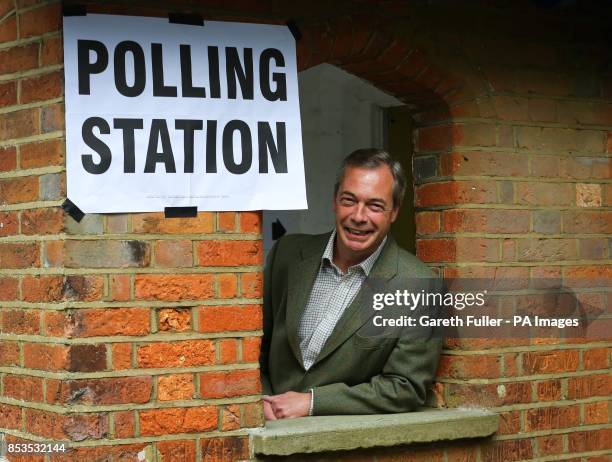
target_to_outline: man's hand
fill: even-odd
[[[270,396],[263,396],[264,406],[264,414],[268,420],[275,420],[273,419],[269,419],[266,415],[266,405],[269,405],[276,419],[304,417],[309,414],[311,395],[310,393],[299,393],[291,391],[282,394]]]
[[[266,395],[264,396],[263,397],[263,406],[264,416],[265,420],[277,420],[276,416],[275,416],[270,403],[265,399],[270,397]]]

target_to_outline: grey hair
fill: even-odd
[[[384,165],[388,167],[393,177],[393,208],[399,208],[403,201],[406,189],[407,180],[403,169],[400,163],[392,158],[389,153],[381,149],[373,148],[368,148],[355,150],[345,158],[342,163],[338,172],[337,179],[334,190],[334,197],[338,192],[340,184],[344,178],[347,167],[353,167],[370,169],[374,169]]]

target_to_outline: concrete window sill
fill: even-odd
[[[285,456],[296,454],[351,450],[360,448],[381,447],[490,436],[498,430],[499,416],[489,411],[474,409],[454,409],[440,410],[428,409],[418,412],[382,415],[348,416],[329,416],[311,417],[267,422],[266,427],[252,430],[250,434],[251,447],[256,455]]]

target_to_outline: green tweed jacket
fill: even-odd
[[[371,316],[378,312],[372,310],[372,297],[366,292],[376,284],[388,293],[409,288],[416,291],[424,287],[418,280],[431,282],[432,272],[413,255],[400,248],[390,236],[369,275],[351,304],[347,307],[314,363],[308,371],[304,370],[298,336],[298,326],[321,262],[322,255],[330,234],[321,235],[288,235],[278,241],[268,256],[264,279],[264,331],[260,361],[264,394],[277,394],[289,391],[305,392],[312,388],[314,395],[313,415],[393,413],[412,411],[424,403],[428,386],[433,380],[441,349],[441,338],[421,329],[418,336],[395,332],[376,335],[371,334]]]

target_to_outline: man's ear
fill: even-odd
[[[399,211],[399,207],[394,207],[391,214],[391,223],[394,223],[398,215]]]

